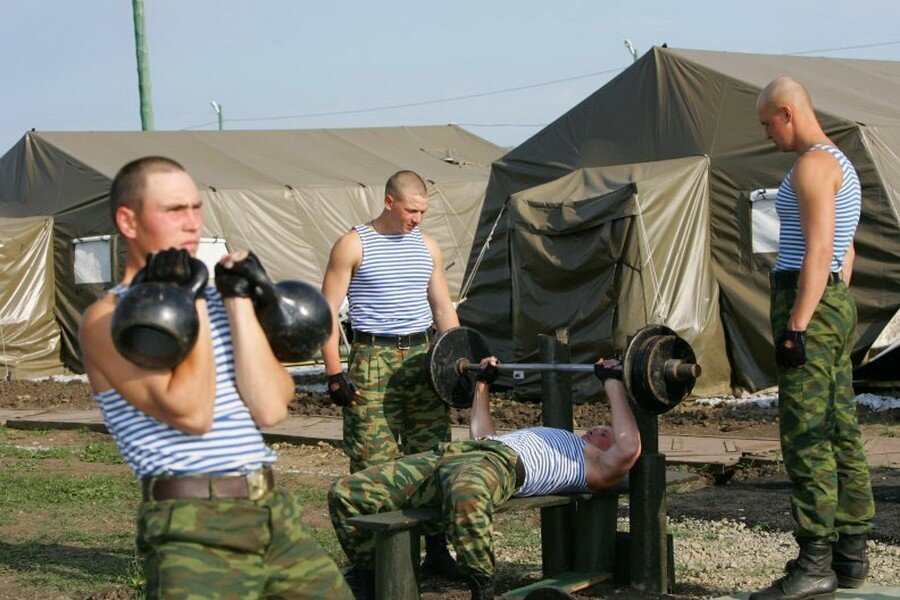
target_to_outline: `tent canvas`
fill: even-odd
[[[274,279],[300,279],[320,284],[332,243],[348,229],[377,215],[382,205],[385,180],[399,169],[413,169],[425,178],[431,201],[423,229],[436,238],[442,249],[447,277],[453,295],[459,290],[491,165],[502,153],[502,149],[454,125],[357,129],[260,131],[151,132],[29,132],[0,159],[0,217],[13,218],[40,216],[52,219],[53,308],[59,330],[55,369],[81,370],[76,328],[83,309],[119,279],[123,267],[122,252],[107,205],[111,178],[128,160],[148,155],[164,155],[181,162],[194,177],[204,203],[205,235],[218,243],[217,248],[253,248]],[[76,280],[76,261],[100,241],[108,262],[109,280],[93,277],[108,266],[86,260],[88,276]],[[95,262],[103,258],[93,249]]]
[[[52,240],[53,218],[36,216],[13,219],[0,218],[0,376],[11,378],[63,373],[58,359],[59,329],[54,318],[54,296]]]
[[[725,346],[707,360],[699,387],[754,391],[776,384],[769,319],[768,273],[774,263],[770,212],[766,212],[760,191],[776,188],[796,157],[778,151],[764,137],[754,108],[758,92],[777,75],[791,75],[808,86],[825,131],[853,161],[863,185],[863,211],[855,242],[857,255],[851,289],[858,306],[859,321],[854,341],[854,359],[858,361],[900,305],[900,113],[892,99],[900,93],[900,63],[892,62],[760,55],[654,48],[617,77],[494,164],[469,262],[459,311],[461,319],[484,334],[492,350],[504,360],[522,360],[534,347],[534,339],[522,340],[516,326],[523,301],[514,285],[522,270],[513,254],[515,241],[509,224],[515,196],[582,170],[601,173],[627,166],[695,156],[708,156],[708,236],[697,238],[692,230],[672,231],[682,241],[672,258],[677,264],[680,254],[705,253],[704,240],[708,239],[710,257],[706,274],[714,283],[714,301],[724,334]],[[597,334],[572,359],[583,362],[597,357],[593,350],[615,341]],[[669,309],[676,312],[696,310],[707,301],[685,295]],[[671,206],[694,201],[691,195],[682,193],[666,198]],[[695,345],[697,332],[679,323],[675,329]],[[557,297],[549,288],[542,302],[553,305]],[[588,301],[569,295],[561,305]]]
[[[721,356],[724,352],[724,336],[718,312],[717,289],[710,270],[708,189],[709,162],[704,156],[598,168],[579,169],[556,180],[511,195],[509,206],[509,245],[512,285],[513,342],[515,355],[530,360],[537,357],[537,335],[567,327],[572,354],[581,357],[611,356],[615,349],[626,347],[628,336],[648,323],[669,325],[690,339],[701,364],[712,372],[706,381],[717,381],[728,374]],[[592,376],[573,377],[579,395],[599,393],[599,382]],[[707,386],[705,392],[722,392],[721,387]],[[682,243],[685,238],[693,239],[691,250]],[[537,392],[523,387],[519,391],[526,395]],[[670,198],[683,198],[682,202],[671,202]]]

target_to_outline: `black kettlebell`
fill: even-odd
[[[317,288],[305,282],[293,280],[285,280],[272,285],[260,285],[254,298],[256,315],[266,334],[275,356],[282,362],[298,362],[310,359],[323,345],[331,333],[332,327],[332,316],[329,304]]]
[[[273,283],[256,255],[249,251],[247,256],[227,268],[221,263],[215,265],[216,285],[223,297],[246,297],[252,300],[257,318],[276,357],[283,362],[298,362],[308,360],[318,351],[330,335],[332,327],[332,317],[330,307],[324,297],[317,288],[305,282],[290,280]]]
[[[195,303],[197,296],[202,293],[208,279],[208,271],[204,263],[197,259],[179,256],[180,260],[188,260],[189,269],[182,284],[178,280],[168,281],[146,281],[149,276],[146,267],[137,273],[127,292],[119,298],[112,319],[112,336],[115,347],[129,361],[139,366],[152,369],[171,369],[181,363],[196,343],[199,330],[199,320]]]

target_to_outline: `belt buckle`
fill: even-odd
[[[267,492],[267,484],[264,471],[263,470],[259,470],[246,475],[246,479],[248,488],[248,498],[251,500],[257,500],[263,497]]]
[[[411,336],[407,334],[403,336],[397,336],[397,348],[400,350],[408,350],[410,347],[410,340]],[[404,337],[405,339],[405,345],[404,342]]]

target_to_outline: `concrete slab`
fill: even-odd
[[[855,589],[839,589],[834,597],[845,600],[857,599],[864,600],[874,600],[893,599],[900,598],[900,587],[876,586],[864,586],[866,587]],[[749,596],[750,592],[720,597],[716,600],[746,600]]]
[[[46,411],[42,410],[32,410],[10,409],[0,409],[0,425],[6,425],[7,421],[11,419],[16,419],[36,415]]]
[[[36,414],[23,415],[8,419],[6,423],[7,427],[23,429],[41,429],[45,428],[60,429],[78,429],[83,428],[100,432],[107,432],[99,410],[62,410],[42,411]]]

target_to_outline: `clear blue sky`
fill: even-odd
[[[401,1],[315,0],[144,0],[156,130],[215,129],[211,99],[223,104],[227,129],[277,129],[458,123],[477,134],[507,147],[519,144],[627,67],[632,59],[622,42],[629,38],[640,54],[665,41],[671,47],[776,54],[798,54],[900,61],[900,3],[895,0],[840,1],[808,0],[746,2],[671,0],[550,1],[510,0]],[[0,155],[6,152],[28,130],[140,130],[132,6],[131,0],[4,0],[0,31],[4,87],[0,99]],[[524,89],[454,101],[428,102],[517,88]],[[401,104],[415,105],[384,110],[366,110]]]

